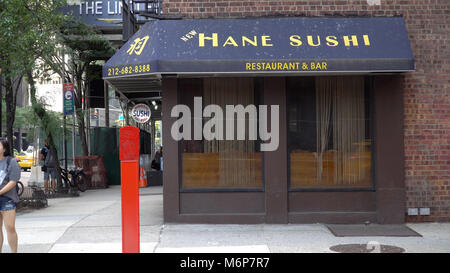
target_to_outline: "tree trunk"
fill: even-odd
[[[11,109],[13,94],[11,81],[10,78],[6,77],[5,80],[5,95],[6,113],[5,111],[6,117],[6,138],[10,145],[10,148],[9,153],[11,154],[13,151],[13,129],[14,115],[11,115]]]
[[[59,192],[62,187],[61,167],[60,164],[56,147],[55,146],[53,135],[49,128],[49,124],[45,121],[49,120],[48,114],[43,106],[38,103],[36,97],[36,89],[35,84],[31,70],[27,70],[26,74],[27,74],[28,81],[30,85],[30,95],[33,111],[37,115],[41,122],[41,126],[42,126],[47,137],[47,142],[50,148],[50,152],[54,154],[56,158],[56,170],[57,188]],[[36,149],[39,147],[35,147]]]
[[[75,106],[76,114],[78,122],[78,128],[83,157],[84,156],[88,156],[88,147],[86,133],[85,129],[85,125],[83,109],[83,103],[82,99],[83,97],[83,93],[82,78],[81,80],[82,75],[78,74],[76,74],[76,78],[78,90],[76,99],[75,100]]]
[[[79,111],[77,111],[78,126],[78,130],[79,132],[81,145],[82,151],[83,156],[88,156],[88,151],[87,138],[85,130],[85,126],[84,117],[82,113],[82,109],[79,109]]]
[[[14,142],[13,129],[15,119],[16,101],[17,92],[21,82],[22,76],[20,76],[16,87],[14,87],[14,82],[12,78],[8,77],[5,78],[6,94],[5,92],[6,114],[6,131],[7,139],[10,145],[10,153],[13,157]]]

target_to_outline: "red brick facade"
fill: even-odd
[[[163,0],[163,10],[164,14],[180,14],[185,18],[232,18],[290,16],[403,16],[407,27],[415,60],[416,71],[405,75],[404,111],[405,175],[407,201],[406,208],[430,208],[431,216],[410,216],[405,219],[410,222],[423,221],[450,221],[450,56],[450,17],[450,0],[444,0],[302,0],[281,1],[265,0],[258,1],[252,0]]]

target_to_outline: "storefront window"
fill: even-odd
[[[312,77],[288,78],[287,84],[288,149],[290,189],[316,188],[371,187],[371,183],[372,153],[371,154],[372,137],[370,114],[370,92],[364,77]]]
[[[234,132],[235,136],[233,140],[195,140],[193,131],[191,140],[183,140],[181,162],[182,166],[182,189],[262,189],[262,155],[258,141],[249,139],[249,125],[256,120],[246,113],[245,118],[245,140],[237,140],[237,115],[235,115]],[[187,105],[190,109],[194,109],[194,97],[202,97],[202,108],[211,105],[216,105],[225,110],[227,105],[242,105],[246,107],[254,104],[257,108],[260,94],[253,78],[208,78],[206,79],[188,79],[180,81],[180,92],[181,104]],[[224,112],[223,117],[223,135],[226,135],[226,116]],[[202,127],[207,123],[210,118],[202,118]],[[195,125],[193,120],[192,126],[194,132]]]

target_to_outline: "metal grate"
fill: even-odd
[[[17,207],[18,209],[29,208],[43,208],[48,206],[47,196],[46,195],[42,189],[38,187],[25,187],[22,194],[20,195],[19,200],[19,204],[18,202]]]
[[[366,244],[349,244],[337,245],[330,247],[330,250],[341,253],[401,253],[405,252],[405,249],[395,246],[388,245],[384,245],[374,242],[370,243]]]

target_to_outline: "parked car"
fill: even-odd
[[[15,157],[17,162],[24,171],[30,170],[32,166],[33,162],[33,158],[31,153],[22,152],[17,156]]]

